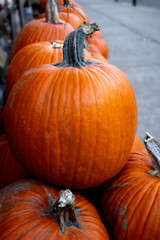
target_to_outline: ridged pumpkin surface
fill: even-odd
[[[160,229],[160,215],[160,179],[157,177],[149,175],[146,171],[153,169],[153,166],[150,158],[145,149],[140,151],[131,153],[131,154],[127,163],[123,170],[112,180],[107,184],[103,194],[100,201],[102,212],[103,217],[111,238],[111,239],[122,240],[155,240],[159,239]]]
[[[79,194],[75,194],[75,213],[77,220],[83,228],[79,229],[69,223],[70,226],[65,229],[64,234],[60,233],[60,228],[57,222],[53,217],[46,213],[49,208],[49,194],[52,194],[54,198],[58,199],[59,190],[51,186],[44,184],[39,181],[31,180],[28,179],[17,182],[7,187],[0,191],[0,202],[1,206],[0,211],[0,238],[4,240],[19,240],[17,239],[29,240],[83,240],[81,239],[88,240],[109,240],[109,237],[105,228],[100,218],[96,209],[92,204]]]
[[[18,180],[26,177],[27,175],[25,171],[19,164],[16,160],[11,151],[9,147],[7,139],[5,134],[1,134],[3,135],[0,135],[0,189],[1,189],[11,183]]]
[[[49,41],[62,40],[64,41],[66,37],[70,32],[74,30],[72,26],[69,23],[65,24],[66,23],[62,21],[61,20],[62,24],[56,24],[45,22],[46,21],[39,19],[41,20],[34,20],[27,23],[21,30],[17,36],[13,44],[11,54],[11,60],[19,50],[24,47],[32,43],[40,42],[45,41]]]
[[[11,91],[6,105],[5,116],[5,126],[10,146],[16,157],[27,170],[40,178],[62,186],[78,188],[86,188],[98,185],[109,179],[118,173],[123,167],[127,160],[133,144],[136,129],[137,119],[136,103],[134,94],[131,85],[123,73],[115,67],[108,64],[90,65],[81,68],[67,67],[57,67],[50,65],[41,65],[25,73],[14,86]]]

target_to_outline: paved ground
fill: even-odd
[[[160,140],[160,0],[137,0],[137,6],[133,8],[131,0],[119,0],[116,2],[113,0],[77,0],[77,3],[79,3],[87,13],[89,19],[96,22],[100,26],[102,34],[109,48],[109,62],[122,70],[128,78],[134,90],[137,102],[138,112],[138,123],[137,134],[142,141],[147,131]]]

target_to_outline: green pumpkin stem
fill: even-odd
[[[85,22],[83,25],[79,26],[76,30],[72,32],[66,37],[63,48],[63,61],[59,63],[54,64],[55,66],[62,67],[68,67],[70,66],[78,68],[84,67],[84,66],[92,64],[98,64],[96,63],[90,62],[85,60],[84,57],[84,42],[87,36],[99,30],[99,26],[95,23],[90,24]]]
[[[45,213],[56,220],[60,227],[60,235],[62,235],[67,227],[69,227],[73,226],[79,229],[83,229],[83,228],[79,223],[76,218],[76,210],[79,209],[74,207],[75,201],[75,197],[73,193],[68,189],[64,190],[59,191],[59,195],[58,199],[54,199],[54,198],[50,193],[49,196],[49,207],[47,211]]]
[[[153,166],[154,168],[153,170],[149,170],[147,173],[153,176],[160,177],[160,143],[156,140],[155,140],[153,136],[152,136],[148,133],[146,133],[146,138],[145,136],[144,143],[146,148],[149,154],[152,161]]]
[[[47,23],[60,24],[59,17],[59,12],[58,5],[56,0],[47,0],[45,12],[46,21]]]

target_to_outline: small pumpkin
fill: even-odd
[[[160,208],[160,194],[159,190],[160,186],[160,144],[150,135],[146,133],[145,144],[149,154],[144,150],[136,151],[131,153],[129,159],[127,163],[121,172],[114,178],[107,183],[106,183],[102,193],[101,194],[100,203],[104,222],[110,235],[111,239],[124,240],[134,240],[132,239],[141,240],[157,240],[160,232],[159,212]]]
[[[9,147],[7,139],[5,134],[1,134],[0,137],[0,189],[1,189],[13,182],[21,179],[27,177],[27,173],[25,171],[19,164],[16,160],[11,151]]]
[[[48,1],[48,4],[46,10],[46,20],[44,19],[37,20],[33,20],[27,23],[21,30],[17,36],[12,46],[11,55],[11,60],[19,50],[29,44],[37,42],[48,41],[62,40],[64,41],[66,37],[70,32],[74,30],[74,29],[69,23],[65,23],[64,21],[59,20],[57,5],[56,6],[55,0],[50,0],[52,1]]]
[[[1,239],[6,240],[10,239],[15,240],[20,239],[39,240],[46,239],[73,240],[84,239],[109,240],[108,234],[100,218],[96,209],[92,204],[79,194],[73,194],[69,189],[63,190],[60,190],[54,187],[35,180],[27,179],[12,184],[0,191],[0,233]]]
[[[18,160],[30,173],[46,181],[62,186],[82,189],[97,186],[102,183],[111,178],[119,172],[127,162],[133,144],[137,122],[137,111],[135,98],[133,90],[126,76],[117,68],[103,62],[91,62],[84,59],[83,47],[85,37],[100,28],[95,24],[89,24],[85,23],[67,36],[63,49],[63,61],[52,65],[42,65],[28,71],[21,77],[11,90],[5,109],[5,126],[8,139],[11,148]]]

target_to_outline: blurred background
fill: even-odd
[[[108,59],[110,63],[122,70],[127,77],[131,84],[135,93],[138,111],[138,121],[137,134],[142,141],[146,131],[160,140],[160,0],[80,0],[76,0],[87,13],[89,20],[96,22],[100,27],[100,31],[108,46],[109,51],[109,55]],[[35,18],[39,13],[38,4],[38,0],[10,0],[6,1],[0,0],[0,106],[3,106],[3,92],[5,88],[5,78],[9,62],[9,58],[12,44],[16,36],[25,23]]]

